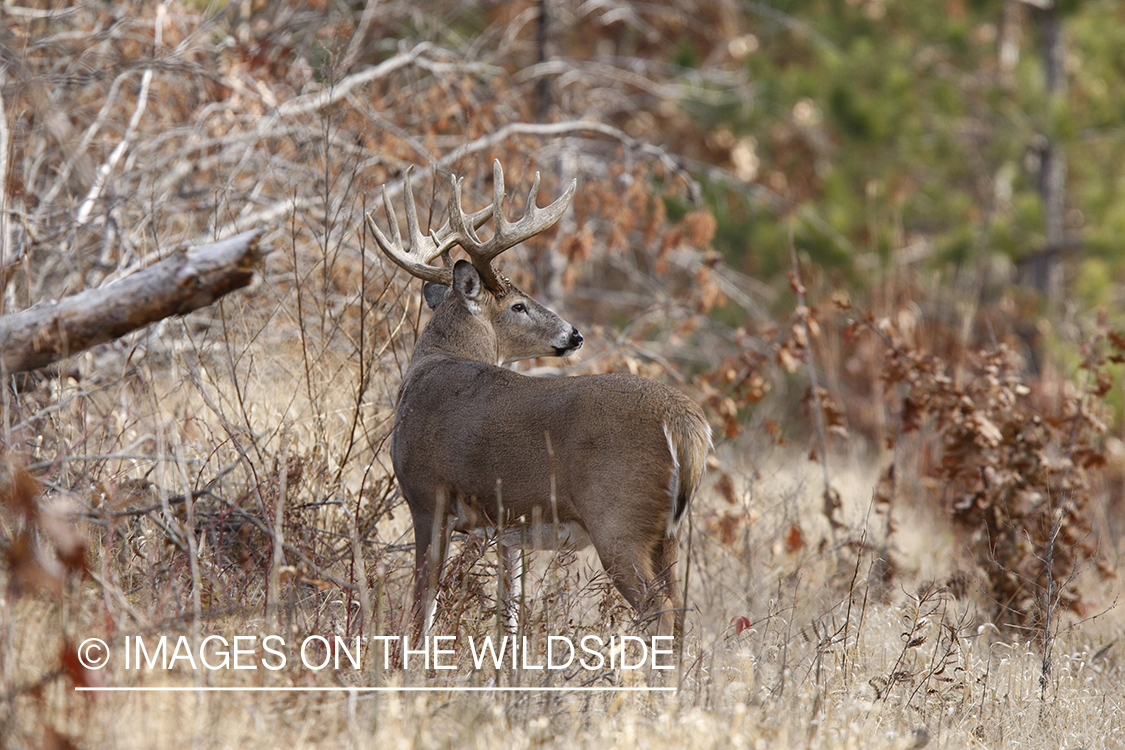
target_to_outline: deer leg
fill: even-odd
[[[519,617],[519,602],[522,591],[523,581],[523,556],[525,552],[517,546],[505,546],[501,557],[497,588],[507,632],[514,634],[517,632]]]
[[[605,568],[615,586],[636,611],[640,621],[647,621],[654,612],[661,613],[655,617],[656,622],[649,625],[650,631],[663,620],[664,592],[660,572],[653,563],[658,557],[655,552],[663,535],[660,531],[654,530],[647,534],[636,534],[627,539],[593,539],[594,545]]]
[[[441,521],[436,517],[427,529],[415,528],[416,533],[426,534],[432,529],[434,533],[429,543],[423,544],[416,542],[416,556],[414,602],[414,616],[416,636],[426,636],[431,632],[436,612],[436,591],[448,549],[449,532]]]
[[[657,575],[658,591],[663,593],[658,632],[661,635],[670,635],[677,639],[682,633],[685,612],[683,598],[676,574],[679,541],[678,536],[669,536],[665,535],[653,550],[653,565]]]
[[[432,515],[417,513],[413,514],[416,552],[413,613],[415,641],[431,633],[436,610],[436,595],[437,585],[447,555],[451,530],[445,522],[445,493],[439,489],[437,496],[437,512]]]

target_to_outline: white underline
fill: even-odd
[[[191,687],[169,686],[139,687],[77,687],[73,688],[77,692],[346,692],[350,693],[371,692],[662,692],[677,691],[675,687],[496,687],[458,686],[440,687],[436,686],[400,687],[235,687],[213,686]]]

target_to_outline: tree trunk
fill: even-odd
[[[1061,300],[1062,295],[1059,260],[1065,245],[1065,222],[1067,163],[1064,149],[1055,132],[1046,132],[1039,148],[1039,170],[1037,187],[1043,201],[1045,245],[1034,261],[1034,282],[1037,289],[1045,294],[1053,307]],[[1067,85],[1064,65],[1066,51],[1064,31],[1058,10],[1053,3],[1035,13],[1039,21],[1046,93],[1050,111],[1057,111],[1057,103],[1067,95]]]
[[[37,369],[101,343],[110,341],[153,322],[175,315],[183,315],[206,306],[230,292],[248,285],[252,279],[253,268],[270,251],[259,246],[261,228],[217,242],[178,251],[168,258],[118,281],[52,302],[40,304],[17,313],[0,317],[0,376]]]

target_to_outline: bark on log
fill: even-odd
[[[215,243],[179,250],[170,257],[120,280],[49,303],[38,304],[21,312],[0,317],[0,374],[5,375],[40,368],[95,345],[110,341],[153,322],[175,315],[183,315],[206,306],[228,293],[248,285],[252,279],[253,267],[271,251],[258,246],[263,229],[256,229]]]

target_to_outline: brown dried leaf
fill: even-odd
[[[3,550],[4,561],[10,572],[11,583],[17,593],[25,590],[46,592],[55,596],[63,592],[64,575],[60,565],[43,555],[29,533],[25,529]]]
[[[726,545],[730,545],[734,543],[737,537],[737,532],[742,520],[741,516],[728,512],[721,517],[717,523],[718,536],[722,544]]]
[[[731,505],[735,505],[737,502],[733,481],[728,472],[723,472],[715,484],[715,489],[726,502]]]
[[[895,466],[892,462],[880,477],[874,492],[874,501],[877,506],[882,505],[891,505],[894,496],[896,483],[895,474]]]
[[[105,683],[101,672],[87,668],[83,663],[74,644],[66,639],[62,646],[59,659],[63,672],[67,677],[72,685],[76,687],[104,687]]]
[[[794,523],[790,525],[785,537],[785,551],[789,554],[793,554],[799,551],[805,547],[805,542],[803,533],[798,525]]]
[[[15,513],[29,520],[34,520],[38,513],[38,505],[37,500],[40,489],[37,480],[28,473],[17,460],[9,458],[0,463],[0,507]]]
[[[791,345],[787,343],[779,348],[776,355],[780,366],[789,373],[793,373],[799,370],[802,365],[801,359],[799,354],[791,349]]]

